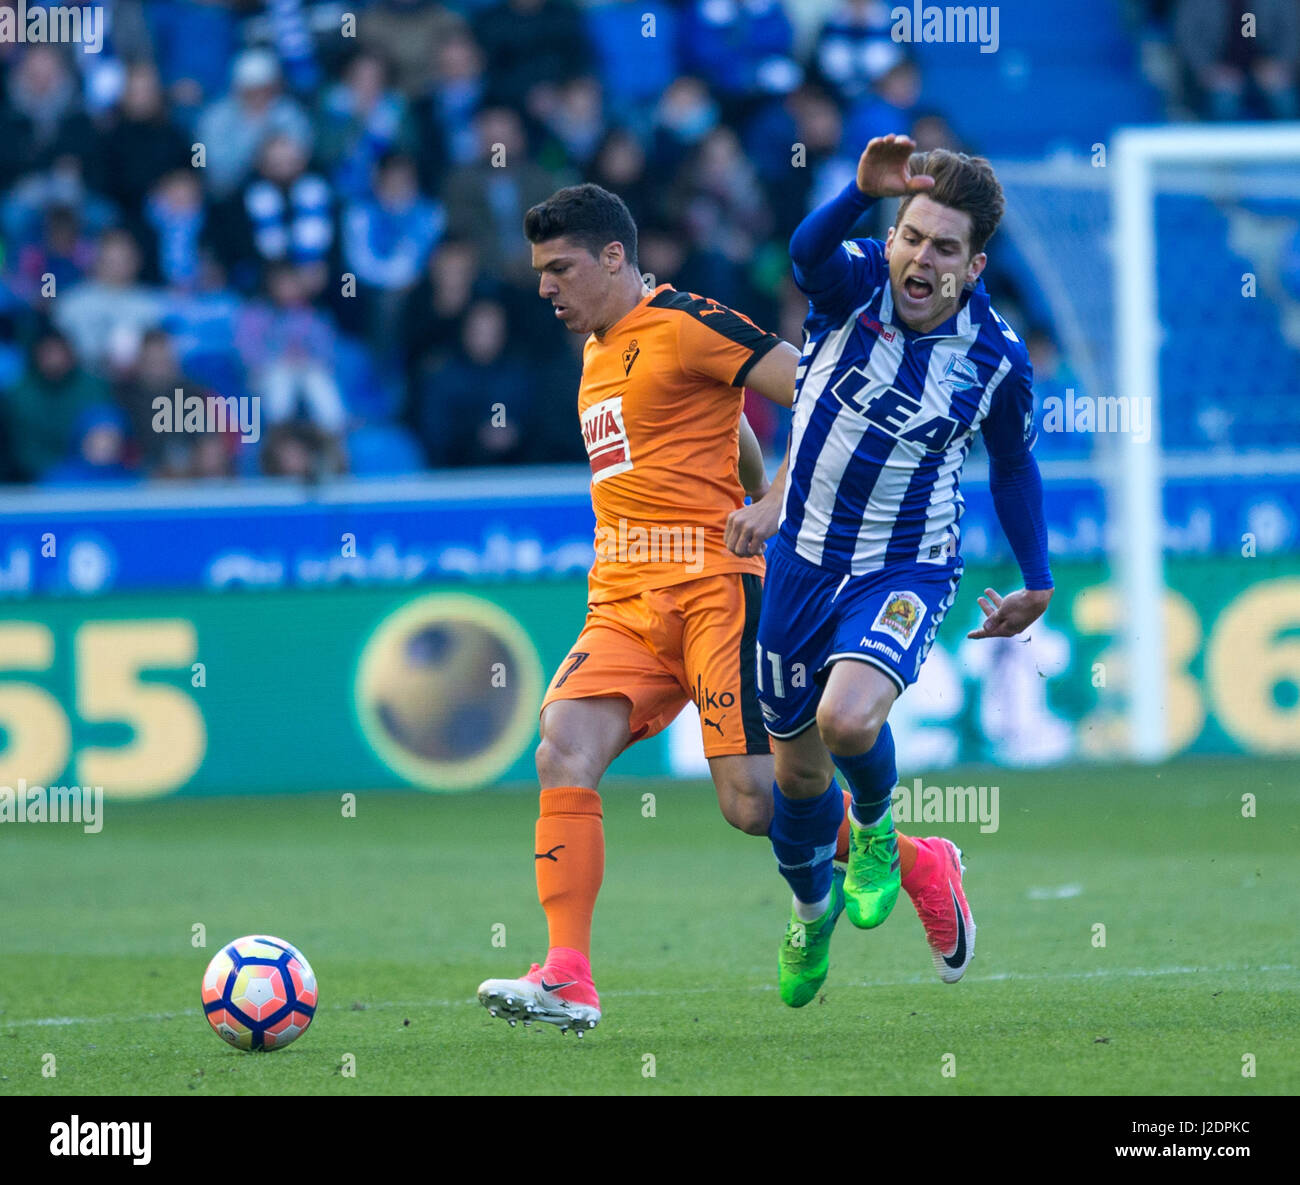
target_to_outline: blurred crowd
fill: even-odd
[[[882,0],[596,0],[373,0],[346,4],[305,0],[120,0],[103,5],[109,21],[102,53],[55,45],[0,43],[0,481],[69,484],[273,474],[313,479],[470,465],[568,462],[585,459],[574,407],[583,343],[544,315],[521,226],[524,211],[563,185],[592,180],[624,196],[639,227],[642,272],[726,303],[798,343],[807,303],[789,280],[787,238],[804,213],[847,183],[870,136],[907,130],[922,147],[962,147],[942,112],[925,106],[920,66],[890,35],[890,5]],[[251,443],[234,430],[157,431],[155,401],[178,391],[207,400],[257,397],[261,435]],[[1025,326],[1042,381],[1069,380],[1049,332]],[[787,422],[761,400],[748,400],[750,419],[768,448],[779,448]],[[883,211],[868,215],[857,234],[882,233]],[[1014,319],[1017,295],[1004,289],[994,299]]]
[[[1165,93],[1171,117],[1221,121],[1291,119],[1299,117],[1297,81],[1300,76],[1300,0],[1126,0],[1132,16],[1142,35],[1146,71]]]

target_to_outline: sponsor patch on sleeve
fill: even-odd
[[[904,648],[908,646],[919,628],[926,613],[926,605],[916,594],[906,591],[890,592],[872,624],[871,630],[891,635],[900,641]]]

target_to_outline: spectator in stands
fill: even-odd
[[[462,18],[442,5],[424,0],[380,0],[367,6],[358,16],[358,42],[366,50],[377,54],[394,65],[394,82],[398,90],[409,96],[423,95],[435,81],[435,62],[439,45],[465,26]]]
[[[428,258],[446,227],[443,206],[420,195],[415,164],[409,155],[393,152],[382,157],[374,170],[374,197],[355,202],[346,212],[343,227],[344,265],[357,279],[358,297],[365,307],[366,336],[373,350],[380,355],[400,349],[391,331],[404,297],[422,276]]]
[[[17,252],[22,246],[39,243],[44,238],[46,213],[57,206],[75,210],[84,233],[96,238],[106,229],[121,222],[120,215],[112,203],[89,188],[85,176],[86,161],[71,152],[58,157],[43,171],[30,173],[17,182],[4,197],[2,211],[4,235],[11,251]]]
[[[23,175],[46,170],[60,157],[84,153],[93,141],[93,128],[83,109],[78,78],[68,65],[61,47],[35,43],[12,65],[6,77],[5,102],[0,108],[0,187],[8,189]]]
[[[716,128],[705,137],[681,171],[674,189],[674,206],[681,211],[691,246],[702,255],[712,259],[715,273],[707,293],[721,303],[743,310],[753,307],[753,295],[745,274],[762,240],[773,230],[771,216],[754,168],[746,157],[734,132],[726,126]]]
[[[116,403],[126,417],[137,467],[149,473],[163,464],[165,443],[173,437],[153,431],[155,415],[154,401],[161,396],[171,402],[178,388],[187,395],[208,393],[199,385],[189,380],[180,367],[171,336],[159,328],[145,334],[133,365],[116,380],[113,392]]]
[[[335,376],[336,330],[330,319],[310,306],[307,284],[299,267],[289,263],[278,263],[268,268],[266,285],[269,301],[257,302],[241,310],[236,320],[236,342],[249,378],[248,389],[261,399],[262,425],[270,425],[293,419],[304,419],[325,433],[338,438],[346,428],[347,414]]]
[[[681,37],[683,67],[704,79],[725,106],[728,123],[743,122],[757,102],[769,96],[788,93],[803,81],[803,70],[793,57],[793,29],[780,0],[692,0],[684,10]]]
[[[1297,115],[1297,63],[1300,58],[1300,7],[1295,0],[1180,0],[1175,14],[1174,31],[1176,46],[1192,77],[1201,112],[1213,120],[1236,120],[1255,114],[1276,119],[1294,119]],[[1254,18],[1254,36],[1243,33],[1243,19],[1248,12]]]
[[[938,148],[944,148],[954,152],[966,151],[966,147],[958,136],[945,116],[936,110],[919,111],[914,117],[911,128],[911,134],[917,145],[917,152],[928,152]]]
[[[228,80],[231,61],[237,49],[239,39],[237,6],[225,0],[168,0],[162,3],[150,2],[139,5],[147,22],[155,61],[174,105],[189,113],[197,111],[202,104],[221,94]]]
[[[119,408],[102,404],[85,409],[79,417],[73,433],[76,443],[72,455],[47,469],[41,477],[42,484],[70,486],[134,483],[139,476],[126,465],[128,439],[126,418]]]
[[[196,479],[217,479],[231,477],[234,472],[234,453],[239,444],[235,433],[213,433],[201,434],[191,438],[192,442],[186,476]]]
[[[244,394],[242,364],[236,344],[236,325],[243,306],[239,296],[227,285],[225,271],[212,252],[205,250],[200,254],[197,282],[194,290],[169,293],[167,313],[163,325],[172,339],[174,348],[183,368],[196,379],[224,394]]]
[[[382,157],[395,151],[410,152],[416,147],[415,133],[405,97],[390,87],[388,66],[381,56],[364,51],[354,56],[347,66],[342,80],[326,89],[316,121],[316,151],[320,163],[331,180],[341,200],[358,200],[369,194],[373,168]]]
[[[153,479],[171,481],[202,479],[224,479],[234,476],[234,456],[238,446],[238,437],[230,433],[197,433],[164,436],[159,462],[149,475]]]
[[[517,463],[524,459],[527,441],[523,430],[529,413],[529,373],[526,360],[511,350],[505,306],[498,301],[478,300],[471,305],[463,320],[459,348],[452,358],[434,373],[421,390],[418,408],[418,431],[431,465],[436,467]]]
[[[659,187],[649,174],[647,154],[640,140],[629,129],[617,127],[610,130],[601,141],[583,179],[617,194],[623,200],[638,225],[658,215]]]
[[[638,227],[638,257],[643,273],[653,275],[656,285],[668,283],[678,290],[714,296],[715,292],[734,289],[741,293],[740,299],[726,302],[748,315],[747,307],[754,296],[737,276],[737,269],[722,255],[692,245],[690,234],[683,224],[673,221],[650,221]]]
[[[509,282],[531,288],[536,281],[531,266],[531,247],[520,232],[525,211],[576,178],[566,173],[551,173],[529,159],[523,126],[518,113],[503,106],[483,109],[474,119],[479,141],[479,156],[473,164],[453,170],[446,182],[444,197],[450,233],[474,241],[482,269]]]
[[[552,335],[552,349],[540,352],[530,368],[529,403],[524,415],[525,462],[538,464],[586,463],[588,458],[577,409],[577,394],[581,378],[584,338],[561,329],[559,339]],[[560,327],[547,325],[553,331]]]
[[[346,472],[346,459],[338,438],[311,423],[293,422],[280,424],[271,429],[262,445],[260,460],[262,472],[268,476],[290,477],[309,482],[314,482]]]
[[[484,55],[467,29],[455,29],[439,44],[436,56],[434,81],[425,94],[416,100],[414,115],[420,143],[418,158],[421,170],[421,186],[427,192],[435,192],[449,168],[470,164],[478,153],[478,142],[472,119],[483,104],[486,91]]]
[[[131,366],[145,332],[159,324],[165,312],[164,294],[140,283],[141,255],[134,238],[124,229],[107,230],[100,238],[92,277],[54,301],[54,322],[69,337],[84,364],[98,374]]]
[[[232,68],[231,93],[207,108],[198,121],[197,136],[205,151],[207,185],[218,199],[229,195],[251,169],[265,140],[274,135],[286,136],[299,144],[304,156],[311,151],[312,133],[310,121],[295,100],[281,93],[280,69],[274,54],[264,49],[249,49],[240,54]]]
[[[919,67],[912,59],[904,58],[880,75],[870,91],[850,106],[845,118],[845,138],[848,145],[866,145],[870,139],[903,129],[909,129],[918,111],[922,82]]]
[[[327,260],[335,244],[334,195],[329,185],[319,174],[307,171],[308,156],[303,142],[290,135],[274,134],[265,141],[257,157],[257,174],[214,212],[214,243],[237,289],[252,291],[266,264],[282,262],[313,264]]]
[[[182,167],[158,180],[144,205],[141,236],[146,263],[146,274],[153,280],[163,283],[173,294],[194,289],[199,284],[201,248],[207,228],[207,214],[199,181],[193,170]]]
[[[404,300],[400,321],[400,336],[406,368],[408,396],[408,419],[414,427],[413,410],[430,376],[449,361],[459,342],[461,321],[475,294],[475,285],[478,274],[478,255],[472,241],[447,236],[427,260],[425,274]]]
[[[562,168],[571,165],[584,169],[589,166],[605,134],[606,128],[600,83],[593,76],[577,76],[554,88],[537,87],[535,106],[538,118],[548,136],[548,142],[539,148],[535,158],[544,166]]]
[[[30,348],[27,372],[7,394],[5,411],[12,463],[23,481],[37,481],[56,465],[70,457],[77,440],[81,416],[90,408],[112,405],[108,389],[102,381],[80,368],[72,342],[58,330],[46,327],[37,337]]]
[[[683,76],[676,79],[663,94],[656,108],[651,131],[651,167],[657,176],[672,176],[690,152],[719,122],[721,115],[720,108],[701,79],[690,76]]]
[[[655,101],[671,84],[680,72],[679,53],[679,15],[677,9],[666,0],[633,3],[629,0],[595,0],[582,10],[589,41],[594,51],[611,121],[631,129],[639,136],[648,136]],[[635,46],[635,68],[629,68],[629,46]]]
[[[93,240],[84,231],[78,209],[74,206],[58,204],[47,207],[42,222],[42,232],[38,241],[18,245],[13,288],[29,304],[40,305],[59,293],[68,292],[88,275],[93,265],[96,249]]]
[[[813,55],[816,71],[840,104],[846,107],[866,97],[879,79],[904,59],[904,49],[891,35],[893,5],[886,0],[840,0],[819,29]]]
[[[825,162],[840,155],[843,128],[841,112],[826,91],[812,84],[805,84],[778,101],[771,102],[756,115],[745,131],[747,154],[759,173],[772,207],[774,226],[781,228],[795,228],[809,211],[809,191]],[[793,145],[802,146],[797,166]]]
[[[190,140],[167,116],[158,72],[151,62],[138,62],[128,68],[124,89],[109,126],[98,138],[97,152],[99,156],[103,191],[129,215],[142,205],[146,196],[162,176],[176,170],[191,168]]]
[[[541,84],[557,85],[574,76],[590,73],[595,63],[582,18],[572,0],[505,0],[475,14],[471,19],[472,30],[486,57],[490,91],[495,102],[532,115],[533,91]]]

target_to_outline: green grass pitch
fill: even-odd
[[[1000,785],[1000,830],[982,835],[976,824],[920,825],[919,834],[946,832],[967,851],[967,889],[978,926],[977,957],[961,985],[939,983],[911,906],[903,897],[886,926],[865,934],[841,921],[822,998],[798,1012],[783,1007],[775,990],[776,954],[790,900],[766,843],[728,829],[707,783],[611,783],[604,788],[608,869],[596,916],[594,967],[606,1018],[582,1041],[546,1025],[512,1029],[473,1002],[480,979],[521,973],[544,951],[545,929],[532,878],[536,789],[462,796],[358,795],[356,818],[344,818],[338,796],[179,800],[107,807],[103,833],[85,836],[78,826],[0,826],[0,1094],[699,1093],[1295,1094],[1300,1088],[1300,1000],[1295,921],[1300,882],[1300,764],[1246,761],[1042,772],[971,770],[933,781]],[[281,936],[303,949],[320,979],[321,1007],[309,1032],[287,1050],[254,1056],[230,1049],[211,1032],[199,1012],[199,980],[220,944],[254,931]],[[1256,796],[1257,818],[1242,817],[1242,794]],[[655,794],[653,818],[642,813],[644,793]],[[206,927],[206,947],[194,946],[194,926]]]

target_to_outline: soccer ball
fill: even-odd
[[[274,937],[257,935],[237,938],[212,958],[202,980],[201,997],[204,1013],[213,1030],[230,1044],[244,1051],[269,1051],[283,1048],[298,1038],[308,1028],[314,1015],[318,996],[316,978],[305,957],[293,945]]]

